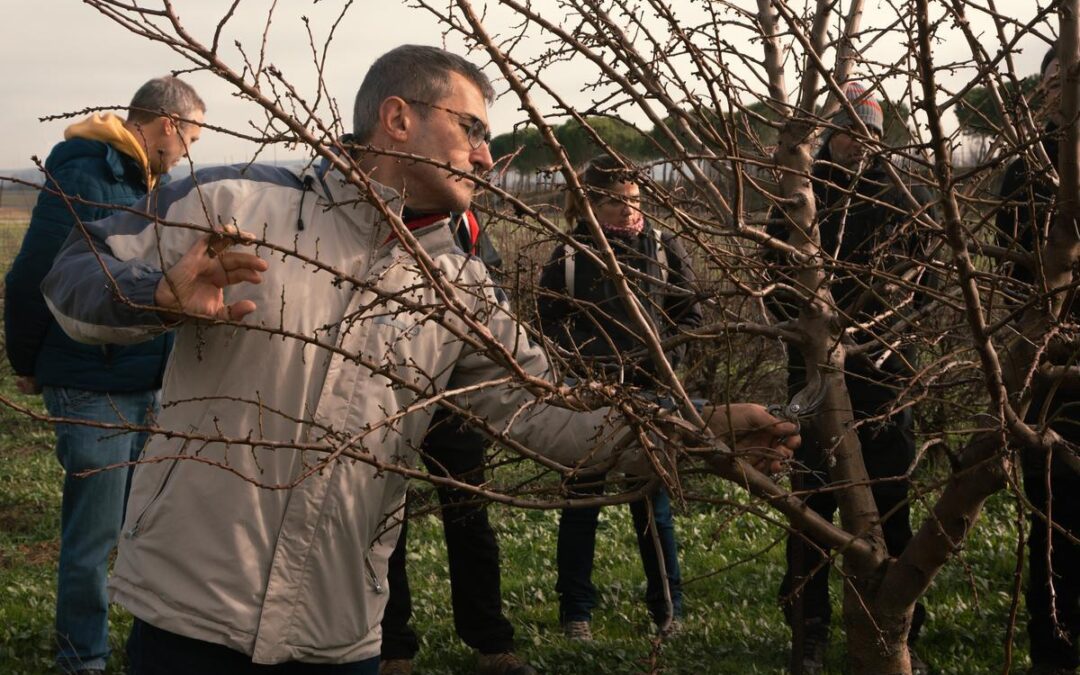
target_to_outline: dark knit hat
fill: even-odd
[[[868,94],[863,86],[855,82],[848,82],[842,89],[858,116],[868,128],[876,129],[879,134],[884,134],[883,125],[883,112],[879,103],[872,95]],[[846,108],[842,107],[833,117],[831,121],[835,126],[843,128],[853,126],[853,122],[850,117]]]

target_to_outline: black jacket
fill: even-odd
[[[882,311],[887,303],[878,291],[867,291],[872,287],[880,287],[884,282],[867,274],[867,268],[880,271],[890,270],[903,260],[926,255],[921,240],[909,226],[914,210],[904,195],[893,186],[880,161],[875,158],[863,171],[852,191],[853,175],[832,164],[828,143],[824,143],[812,171],[822,248],[832,265],[832,295],[841,312],[859,322]],[[786,242],[790,230],[782,223],[783,213],[774,208],[770,215],[769,234]],[[774,280],[791,281],[794,270],[777,256],[772,256]],[[792,305],[772,300],[767,304],[779,318],[793,318],[795,309]],[[925,186],[912,184],[906,187],[922,206],[931,202],[931,194]]]
[[[581,357],[572,361],[571,368],[580,376],[596,377],[602,375],[642,386],[654,386],[655,365],[610,277],[584,253],[573,254],[573,295],[568,294],[567,275],[568,245],[557,245],[541,274],[538,310],[542,332],[565,350]],[[693,292],[694,274],[684,247],[671,233],[662,232],[657,242],[658,231],[647,220],[642,234],[631,237],[609,236],[609,241],[621,265],[626,267],[629,284],[662,338],[670,338],[680,330],[699,327],[702,320],[701,308]],[[595,250],[595,242],[583,221],[572,232],[574,239]],[[676,367],[685,352],[685,344],[665,354]],[[666,258],[666,271],[661,268],[660,258]],[[634,270],[648,277],[633,275]],[[658,246],[663,246],[664,252],[660,254]]]
[[[1020,157],[1012,162],[1006,169],[999,192],[1001,198],[1009,201],[996,212],[997,244],[1007,248],[1018,248],[1023,251],[1031,252],[1044,245],[1049,228],[1053,222],[1053,203],[1057,192],[1048,179],[1049,167],[1031,170],[1024,158]],[[1058,144],[1054,135],[1055,127],[1049,126],[1042,144],[1055,168],[1058,160]],[[1010,275],[1018,281],[1029,283],[1034,280],[1033,270],[1021,265],[1010,267]]]
[[[996,219],[997,243],[1002,246],[1032,252],[1045,245],[1049,228],[1053,226],[1056,214],[1055,205],[1056,190],[1048,178],[1049,167],[1030,168],[1028,162],[1022,157],[1013,161],[1006,169],[999,192],[1000,196],[1009,201],[998,210]],[[1054,421],[1053,428],[1073,442],[1077,442],[1077,431],[1080,427],[1080,409],[1076,404],[1078,394],[1066,382],[1035,388],[1035,395],[1029,406],[1026,421],[1032,424],[1039,420],[1044,408],[1049,410],[1048,419]],[[1057,127],[1050,125],[1045,130],[1043,145],[1053,166],[1057,167],[1058,159]],[[1022,456],[1026,472],[1034,474],[1046,470],[1042,453],[1025,452]],[[1010,265],[1007,269],[1012,278],[1024,284],[1031,284],[1036,280],[1033,270],[1021,265]],[[1073,293],[1067,296],[1068,311],[1074,322],[1080,314],[1080,304]],[[1064,365],[1075,363],[1075,355],[1054,355],[1051,361]],[[1010,292],[1017,300],[1028,300],[1033,291],[1014,290]],[[1048,407],[1046,395],[1053,395]]]

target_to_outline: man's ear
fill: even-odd
[[[413,122],[411,106],[398,96],[389,96],[379,106],[379,124],[382,131],[392,140],[396,142],[405,142],[408,138],[411,131]]]
[[[178,133],[178,127],[176,122],[172,119],[166,116],[160,116],[157,121],[162,125],[160,126],[162,136],[166,137],[174,135]]]

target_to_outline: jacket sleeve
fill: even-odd
[[[914,230],[909,239],[907,257],[912,260],[929,264],[931,260],[931,238],[929,230],[914,224]],[[928,215],[935,220],[939,219],[938,209],[934,205],[934,199],[932,191],[925,184],[914,184],[911,189],[912,195],[921,206],[928,207]],[[937,272],[931,266],[924,271],[920,288],[936,290],[941,287],[941,279]],[[917,288],[914,300],[916,307],[922,307],[930,302],[930,294],[921,291]]]
[[[762,247],[762,257],[764,264],[764,279],[766,283],[771,283],[785,281],[790,269],[785,260],[786,256],[770,248]],[[764,305],[777,321],[785,321],[793,319],[798,315],[798,307],[788,299],[780,299],[774,292],[764,297]],[[769,235],[782,241],[788,241],[790,230],[782,221],[785,216],[784,210],[774,206],[769,209],[766,230]]]
[[[996,228],[995,236],[997,245],[1007,248],[1011,248],[1020,245],[1027,250],[1032,238],[1026,228],[1030,221],[1030,182],[1024,180],[1025,169],[1023,160],[1015,160],[1006,170],[999,191],[1000,198],[1005,201],[997,210],[995,222]]]
[[[548,339],[565,346],[572,342],[567,324],[571,311],[571,303],[567,297],[566,268],[565,260],[566,246],[557,242],[548,261],[542,268],[537,296],[538,321],[540,330]]]
[[[667,249],[667,259],[670,270],[668,278],[669,284],[678,288],[679,293],[667,293],[664,304],[664,313],[677,330],[692,330],[701,326],[703,319],[703,312],[695,290],[696,276],[686,249],[678,238],[669,233],[663,238],[663,244]],[[676,368],[683,360],[687,351],[687,342],[671,350],[668,358]]]
[[[50,312],[40,289],[41,284],[63,244],[78,222],[87,223],[106,214],[104,208],[64,198],[77,196],[81,200],[102,203],[107,198],[100,179],[106,168],[93,163],[71,161],[58,168],[39,195],[25,237],[5,281],[4,323],[7,353],[16,375],[33,376],[37,358],[52,320]]]
[[[457,395],[456,400],[499,430],[536,451],[565,465],[611,465],[628,432],[619,415],[610,408],[581,412],[555,406],[539,400],[521,383],[507,380],[507,368],[482,350],[466,348],[456,362],[450,383],[451,387],[475,387],[466,394]],[[493,292],[486,294],[485,307],[479,308],[474,315],[482,316],[493,338],[508,350],[517,366],[530,376],[552,381],[553,377],[544,349],[529,340],[524,328],[512,313],[504,295]],[[630,459],[636,452],[625,455]]]
[[[212,198],[212,190],[206,187],[196,191],[190,178],[169,185],[155,192],[152,206],[145,198],[131,208],[85,226],[86,232],[72,231],[41,287],[50,310],[62,328],[72,339],[87,343],[130,344],[147,340],[168,330],[155,311],[141,308],[153,305],[155,291],[164,269],[173,265],[202,233],[192,228],[168,226],[161,221],[207,224],[206,214],[216,212],[213,207],[204,208],[200,200]]]

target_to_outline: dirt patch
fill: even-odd
[[[33,504],[0,504],[0,531],[14,535],[23,535],[32,533],[39,525],[46,511],[45,506]]]
[[[58,559],[60,546],[59,538],[51,540],[16,545],[13,550],[7,551],[0,550],[0,569],[10,569],[16,566],[47,566],[55,564]]]
[[[35,566],[42,565],[49,565],[53,564],[58,560],[60,547],[60,543],[59,538],[53,540],[43,541],[19,545],[18,549],[24,563]]]

